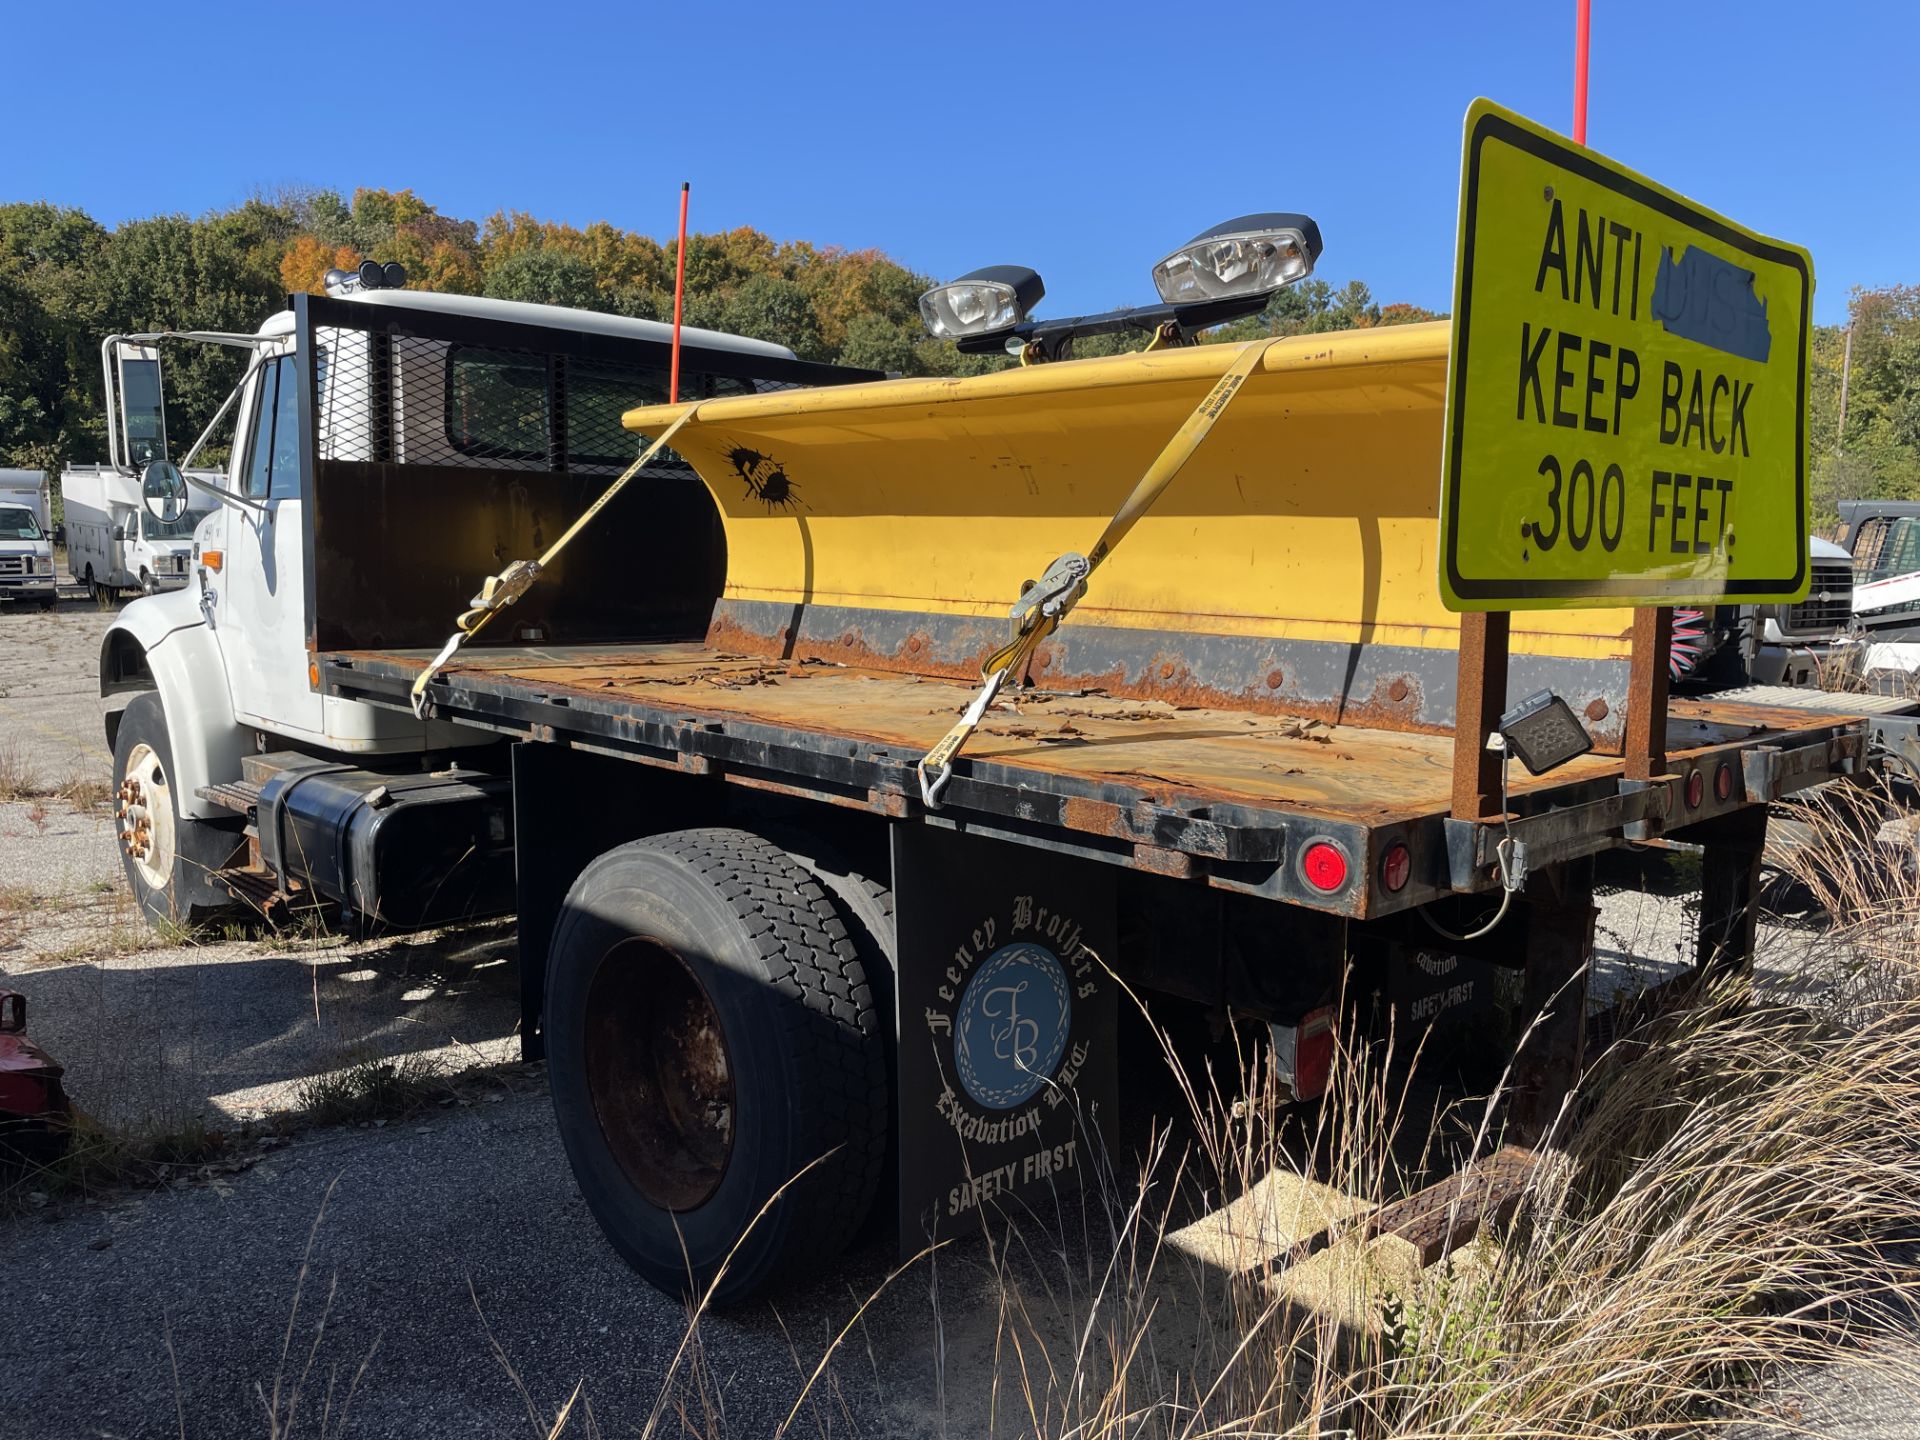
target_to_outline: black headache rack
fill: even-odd
[[[305,499],[305,631],[310,652],[362,647],[438,646],[480,582],[510,561],[538,554],[637,457],[643,442],[619,423],[625,409],[667,399],[670,343],[582,327],[562,311],[551,326],[392,302],[347,300],[294,294],[301,494]],[[623,506],[623,524],[596,523],[581,534],[542,582],[479,644],[620,642],[702,634],[725,575],[725,547],[717,510],[691,469],[669,451],[649,470],[639,508]],[[690,343],[682,348],[682,399],[874,380],[878,372]],[[651,551],[643,572],[633,562],[636,515],[650,528],[685,536],[685,544]],[[567,574],[618,573],[624,583],[589,594]]]
[[[1866,766],[1868,723],[1846,716],[1788,716],[1756,709],[1742,718],[1751,729],[1770,721],[1799,723],[1728,741],[1726,723],[1686,722],[1683,700],[1669,773],[1642,783],[1612,772],[1578,777],[1514,794],[1511,820],[1463,821],[1448,816],[1444,801],[1365,821],[1289,806],[1269,806],[1201,792],[1168,800],[1166,790],[1116,777],[1089,777],[975,757],[959,766],[938,814],[920,804],[915,768],[921,754],[847,731],[830,733],[731,714],[703,713],[684,701],[656,701],[516,678],[501,666],[484,665],[445,673],[433,686],[432,715],[519,739],[599,754],[888,817],[956,829],[1358,919],[1391,916],[1454,894],[1490,891],[1501,884],[1497,850],[1503,838],[1519,842],[1526,866],[1535,870],[1623,845],[1676,837]],[[425,657],[359,653],[321,655],[322,690],[346,699],[403,707]],[[1317,839],[1333,840],[1351,859],[1348,882],[1330,894],[1308,883],[1297,862],[1303,847]],[[1395,892],[1379,879],[1387,852],[1401,844],[1410,851],[1410,878]],[[956,710],[969,692],[955,684]]]

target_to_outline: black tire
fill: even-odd
[[[126,881],[151,926],[194,927],[233,907],[230,895],[206,877],[229,863],[244,838],[237,831],[181,815],[173,786],[173,761],[162,702],[155,691],[137,694],[122,713],[114,744],[116,825]]]
[[[652,837],[602,854],[578,877],[563,905],[549,956],[545,1018],[552,1096],[561,1137],[587,1204],[612,1245],[633,1268],[669,1294],[703,1294],[723,1268],[713,1302],[727,1304],[830,1263],[859,1228],[870,1209],[885,1161],[889,1124],[884,1024],[864,966],[832,899],[793,857],[761,837],[732,829],[701,829]]]
[[[769,836],[781,844],[815,877],[836,903],[869,980],[879,1015],[887,1063],[888,1096],[897,1095],[897,1056],[894,1042],[898,962],[893,896],[889,886],[867,874],[830,843],[815,837],[773,830]],[[869,1218],[855,1242],[860,1244],[894,1232],[897,1223],[898,1163],[890,1114],[881,1180]]]

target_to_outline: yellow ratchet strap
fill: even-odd
[[[676,419],[536,560],[516,560],[496,575],[487,578],[479,592],[469,600],[470,608],[458,617],[454,633],[411,686],[411,706],[416,718],[425,718],[427,686],[467,640],[478,634],[495,614],[518,600],[571,542],[623,488],[663,450],[680,429],[693,419],[699,407],[695,402]]]
[[[952,764],[1009,678],[1023,673],[1041,642],[1051,635],[1087,590],[1088,579],[1165,490],[1203,441],[1275,340],[1247,342],[1225,372],[1149,466],[1086,555],[1071,551],[1055,560],[1039,581],[1027,581],[1011,610],[1012,634],[1008,643],[991,654],[982,665],[983,686],[953,726],[917,765],[922,802],[935,811],[952,776]]]

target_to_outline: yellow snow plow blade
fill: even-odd
[[[715,644],[796,659],[812,656],[933,674],[969,674],[1006,636],[1006,615],[1026,581],[1066,551],[1087,551],[1150,464],[1240,352],[1235,345],[1210,345],[1030,367],[965,379],[912,379],[707,400],[672,443],[707,483],[724,517],[728,578],[709,639]],[[1448,327],[1428,324],[1297,338],[1273,345],[1176,478],[1102,566],[1065,626],[1042,646],[1033,671],[1051,685],[1079,684],[1180,703],[1221,703],[1426,730],[1450,727],[1458,617],[1442,607],[1436,581],[1437,506]],[[1624,689],[1628,611],[1533,612],[1514,616],[1515,686],[1539,679],[1584,708],[1604,744]],[[689,407],[651,406],[626,413],[627,428],[656,436]]]

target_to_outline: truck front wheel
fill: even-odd
[[[207,877],[228,864],[241,840],[235,832],[181,814],[163,706],[157,693],[149,691],[136,695],[123,712],[113,748],[117,835],[128,885],[151,925],[193,926],[231,906],[230,898]]]
[[[829,1263],[853,1236],[871,1207],[885,1161],[889,1121],[884,1022],[862,962],[829,894],[793,857],[759,836],[731,829],[701,829],[653,837],[602,854],[576,880],[562,908],[549,957],[545,1017],[551,1087],[560,1134],[587,1204],[615,1249],[650,1282],[671,1293],[712,1294],[718,1304],[742,1299],[768,1284]]]

